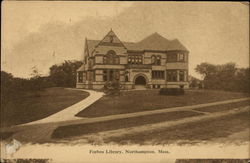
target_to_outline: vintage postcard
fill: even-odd
[[[183,2],[91,1],[2,1],[1,34],[1,162],[43,162],[74,163],[78,162],[111,163],[247,163],[250,156],[250,123],[249,119],[250,103],[249,32],[249,2]]]

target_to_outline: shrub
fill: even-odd
[[[159,92],[160,95],[184,95],[185,92],[184,89],[180,88],[161,88]]]
[[[111,95],[120,95],[120,90],[122,87],[119,81],[108,81],[110,82],[106,82],[104,86],[104,91],[105,89],[106,94]]]

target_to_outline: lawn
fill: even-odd
[[[185,111],[179,111],[177,112],[171,112],[158,114],[142,116],[138,117],[120,119],[116,120],[112,120],[101,122],[92,123],[80,124],[73,125],[61,126],[54,130],[53,135],[52,133],[52,138],[57,138],[55,139],[62,138],[66,138],[74,136],[80,136],[86,134],[94,133],[99,132],[113,130],[137,126],[148,124],[157,123],[161,122],[177,120],[177,119],[196,116],[203,115],[200,113]]]
[[[24,92],[20,93],[14,97],[3,106],[1,106],[1,126],[7,126],[25,123],[44,118],[76,103],[82,100],[87,97],[89,93],[81,91],[55,87],[56,88],[48,88],[42,91]]]
[[[78,113],[77,116],[82,117],[97,117],[110,115],[127,113],[144,111],[149,110],[161,109],[180,106],[184,106],[204,103],[234,99],[246,97],[249,97],[249,94],[231,92],[219,91],[202,90],[186,91],[185,95],[179,96],[169,96],[159,95],[159,90],[140,90],[136,91],[131,91],[121,92],[121,96],[104,96],[99,100],[89,107]]]
[[[231,104],[227,104],[217,105],[210,107],[212,106],[208,107],[204,107],[196,109],[193,110],[201,111],[210,112],[210,113],[222,111],[232,110],[233,109],[245,106],[250,106],[250,101],[243,101],[241,102],[236,102]]]
[[[115,143],[124,145],[128,143],[144,145],[150,142],[151,145],[159,145],[170,144],[177,141],[183,140],[187,143],[190,141],[196,142],[212,140],[220,138],[226,138],[230,135],[239,132],[244,131],[249,128],[249,113],[240,113],[238,114],[207,120],[205,120],[198,122],[189,123],[172,127],[167,128],[155,131],[147,131],[142,133],[132,134],[127,134],[123,136],[117,137],[110,137],[105,140],[104,138],[104,143]],[[248,141],[250,137],[246,136],[246,141]]]

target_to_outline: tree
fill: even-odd
[[[200,73],[204,78],[203,80],[205,88],[208,89],[218,89],[232,91],[249,91],[249,68],[245,69],[239,69],[237,68],[235,63],[230,62],[225,64],[219,65],[215,65],[208,63],[202,63],[195,68],[196,72]]]
[[[245,92],[250,92],[250,68],[240,68],[242,69],[238,69],[236,72],[236,78],[235,76],[236,81],[236,85],[235,89],[238,90]]]
[[[32,69],[32,73],[31,74],[32,78],[39,78],[41,75],[39,72],[38,68],[35,66],[33,66]]]
[[[6,71],[1,71],[1,100],[3,99],[2,96],[6,96],[10,94],[15,90],[12,89],[13,81],[13,75],[10,73],[4,72]]]
[[[207,77],[214,75],[216,72],[216,66],[212,64],[205,62],[203,63],[202,63],[195,68],[195,71],[202,75],[204,79]]]
[[[80,61],[64,61],[62,64],[58,65],[54,65],[50,67],[50,78],[53,83],[57,86],[62,87],[74,87],[76,83],[76,72],[78,68],[82,65],[82,62]]]
[[[189,76],[190,80],[189,78],[189,86],[192,88],[198,88],[199,86],[200,80],[192,76]]]

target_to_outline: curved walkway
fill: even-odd
[[[27,123],[20,125],[30,125],[37,124],[55,122],[66,121],[80,119],[83,119],[75,116],[78,112],[79,112],[86,108],[95,102],[103,96],[104,94],[103,92],[99,92],[91,90],[76,89],[72,89],[74,90],[84,91],[89,93],[89,96],[83,100],[71,106],[66,108],[61,111],[47,117],[43,119]],[[71,89],[72,88],[69,88],[67,89]]]

